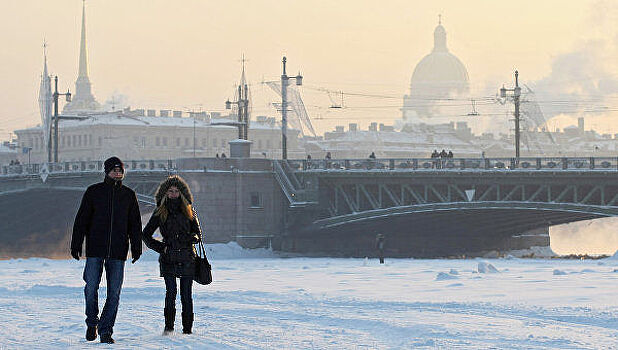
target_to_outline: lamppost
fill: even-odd
[[[231,105],[234,104],[238,106],[238,124],[237,122],[238,130],[238,139],[248,140],[248,132],[249,118],[248,109],[249,105],[248,88],[247,84],[242,85],[242,82],[238,87],[238,97],[237,101],[231,101],[228,99],[225,103],[226,109],[231,109]]]
[[[58,98],[62,95],[66,97],[66,102],[71,102],[71,94],[69,90],[65,93],[58,93],[58,78],[56,75],[54,79],[55,83],[55,91],[53,95],[54,105],[54,127],[53,125],[54,131],[53,139],[54,147],[54,163],[58,163],[58,124],[59,120],[58,109]],[[48,161],[51,162],[51,152],[49,152],[48,157]]]
[[[518,84],[518,72],[516,69],[515,74],[515,87],[512,89],[507,89],[503,86],[500,90],[500,97],[507,99],[507,92],[512,92],[512,97],[514,102],[515,108],[515,114],[514,112],[515,120],[515,143],[516,159],[519,160],[520,156],[520,103],[521,89]]]
[[[296,78],[296,86],[301,86],[303,77],[299,74],[294,77],[288,77],[286,73],[286,57],[284,56],[282,60],[283,67],[283,71],[281,77],[281,90],[282,102],[281,106],[282,112],[282,159],[287,159],[287,87],[288,81],[292,78]]]
[[[24,147],[22,151],[23,153],[23,151],[27,152],[28,156],[28,165],[30,169],[31,163],[31,154],[30,156],[32,148],[33,147]]]

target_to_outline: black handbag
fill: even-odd
[[[203,237],[200,231],[200,239],[198,243],[197,255],[194,259],[195,265],[195,270],[193,280],[199,284],[206,285],[210,284],[212,281],[212,277],[211,266],[207,258],[203,242]],[[198,215],[194,208],[192,208],[196,219]],[[199,218],[198,220],[198,226],[199,224]]]
[[[212,277],[211,266],[206,256],[205,250],[202,238],[200,233],[200,240],[198,244],[197,256],[195,258],[195,273],[193,277],[193,280],[198,283],[204,285],[209,285],[212,281]]]

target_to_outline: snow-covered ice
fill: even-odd
[[[498,269],[495,266],[488,262],[482,261],[478,263],[477,270],[478,273],[499,273]]]
[[[119,313],[115,328],[116,348],[155,349],[396,349],[426,348],[591,349],[609,349],[618,347],[618,260],[606,258],[600,266],[597,261],[581,260],[491,259],[441,260],[388,259],[382,266],[376,259],[352,259],[281,257],[267,250],[248,252],[232,245],[209,245],[214,281],[210,286],[194,285],[195,322],[193,335],[162,336],[164,287],[154,254],[149,253],[135,265],[127,263]],[[36,259],[0,260],[0,349],[58,349],[99,347],[103,345],[85,342],[84,306],[82,272],[85,261]],[[481,265],[488,269],[490,265],[501,273],[478,273]],[[102,281],[101,306],[105,295]]]

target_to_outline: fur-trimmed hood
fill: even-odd
[[[181,193],[191,205],[193,201],[193,197],[189,188],[188,184],[180,176],[176,175],[170,176],[160,184],[155,194],[156,203],[158,207],[161,203],[168,189],[173,186],[178,188]]]

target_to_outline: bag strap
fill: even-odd
[[[198,220],[198,223],[200,223],[200,233],[199,231],[200,240],[198,243],[198,255],[199,255],[201,251],[201,257],[206,258],[206,254],[203,242],[203,238],[201,224],[201,220],[199,220],[199,217],[197,212],[193,205],[192,207],[192,211],[193,209],[194,214]]]

